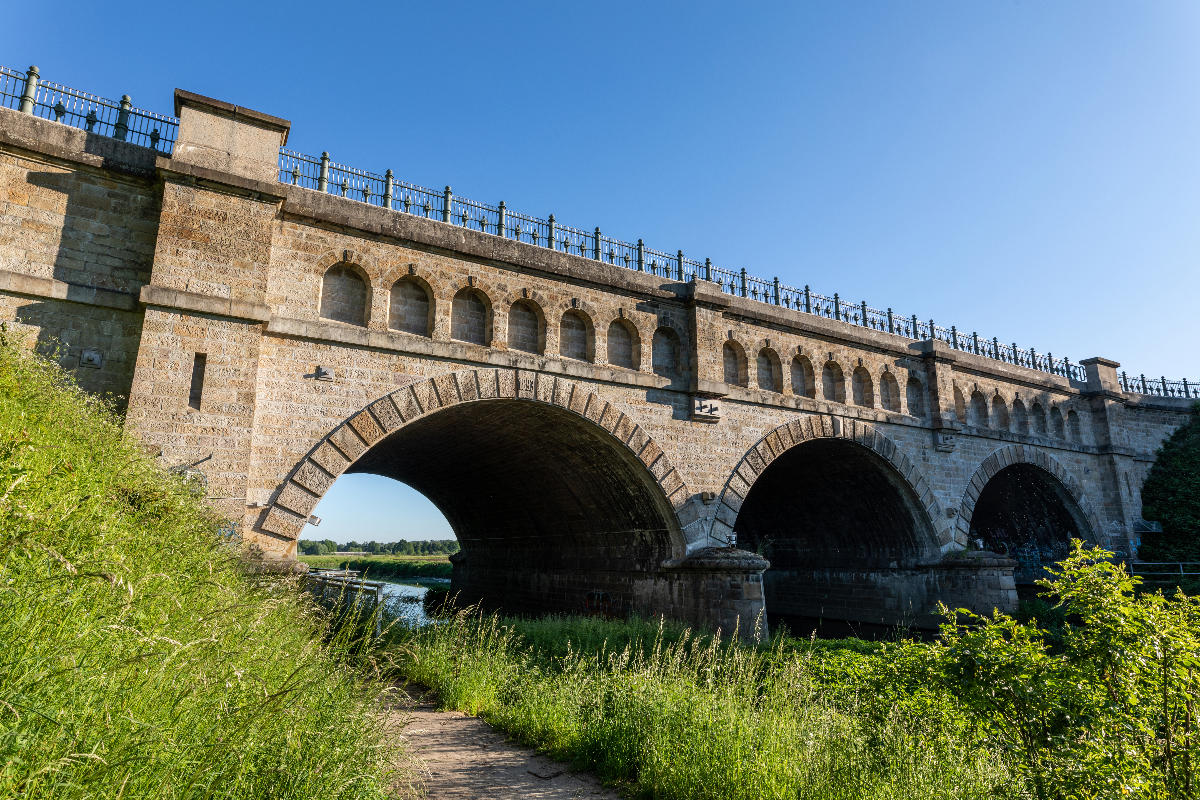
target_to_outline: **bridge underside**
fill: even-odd
[[[683,554],[683,538],[674,514],[649,471],[628,448],[585,419],[558,407],[527,401],[495,400],[469,403],[442,410],[407,425],[372,448],[349,471],[379,474],[407,483],[428,497],[447,517],[463,549],[456,561],[451,587],[460,600],[519,613],[664,613],[686,619],[701,618],[705,599],[697,585],[663,568],[663,562]]]
[[[937,625],[936,603],[977,607],[1008,606],[1012,579],[1005,583],[997,559],[943,560],[928,516],[903,478],[879,454],[846,440],[814,440],[797,446],[773,462],[756,481],[741,509],[735,525],[739,546],[765,555],[772,567],[764,574],[766,609],[773,626],[782,623],[800,635],[818,626],[832,634],[850,628],[866,633],[870,626],[931,628]]]

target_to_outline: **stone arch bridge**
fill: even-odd
[[[744,625],[765,607],[774,619],[930,626],[937,601],[984,610],[1014,606],[1018,591],[1075,535],[1128,554],[1141,524],[1139,490],[1158,443],[1183,421],[1189,401],[1126,391],[1112,361],[1096,358],[1050,370],[1013,365],[937,334],[920,339],[917,321],[866,327],[857,312],[813,313],[808,292],[781,304],[779,286],[732,293],[710,266],[690,280],[645,264],[639,269],[522,240],[520,229],[478,230],[409,206],[388,208],[280,179],[278,157],[290,128],[285,120],[180,91],[176,140],[147,147],[0,108],[0,317],[44,344],[56,339],[83,386],[128,398],[128,424],[173,467],[204,473],[211,499],[264,558],[289,560],[316,504],[343,472],[368,472],[394,477],[422,491],[446,514],[462,544],[453,582],[465,595],[518,610],[666,614],[706,625]]]

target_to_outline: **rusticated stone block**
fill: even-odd
[[[364,410],[350,419],[350,425],[368,446],[372,445],[379,440],[383,436],[384,432],[377,421],[369,412]]]
[[[351,463],[359,458],[366,451],[367,446],[350,425],[344,424],[338,428],[330,435],[329,440]]]
[[[423,411],[417,400],[416,394],[412,386],[393,392],[391,396],[394,403],[405,421],[408,422],[422,415]]]
[[[319,501],[318,497],[307,491],[294,482],[288,482],[284,487],[276,501],[276,505],[287,509],[301,516],[306,518]]]
[[[342,474],[351,462],[342,453],[327,442],[323,442],[311,455],[311,459],[327,472],[335,477]]]
[[[404,422],[390,395],[382,398],[371,405],[370,410],[383,428],[384,433],[389,433],[398,429]]]
[[[321,468],[312,460],[306,460],[293,476],[292,480],[318,496],[323,495],[333,484],[334,478]]]
[[[282,537],[293,539],[297,538],[308,518],[299,516],[278,506],[274,506],[269,511],[261,527],[264,530]]]
[[[479,390],[477,382],[477,373],[473,370],[454,372],[459,399],[464,402],[469,402],[479,399]]]

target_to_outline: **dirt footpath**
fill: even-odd
[[[620,795],[603,787],[599,780],[586,773],[575,772],[568,766],[507,741],[505,736],[481,720],[455,711],[438,712],[432,703],[415,700],[399,703],[391,718],[404,739],[408,754],[404,767],[417,785],[416,796],[434,800],[574,800],[581,797],[596,800],[619,800]]]

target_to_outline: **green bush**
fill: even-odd
[[[390,757],[374,706],[383,685],[369,676],[362,658],[350,667],[345,640],[323,645],[324,622],[290,582],[244,575],[229,547],[218,542],[218,521],[183,483],[165,474],[123,431],[112,409],[80,391],[56,366],[5,341],[0,330],[0,713],[0,798],[244,798],[383,797],[388,785]]]
[[[1162,445],[1148,474],[1142,490],[1143,518],[1161,523],[1163,531],[1145,533],[1139,552],[1140,559],[1148,561],[1200,561],[1200,402],[1193,406],[1188,422],[1175,431]]]
[[[1026,623],[1001,613],[985,618],[960,610],[944,628],[937,649],[938,677],[945,689],[961,698],[1038,800],[1077,798],[1193,798],[1200,786],[1200,603],[1185,595],[1135,594],[1136,580],[1104,550],[1087,550],[1076,540],[1072,553],[1041,582],[1058,618],[1044,624],[1035,618]]]

